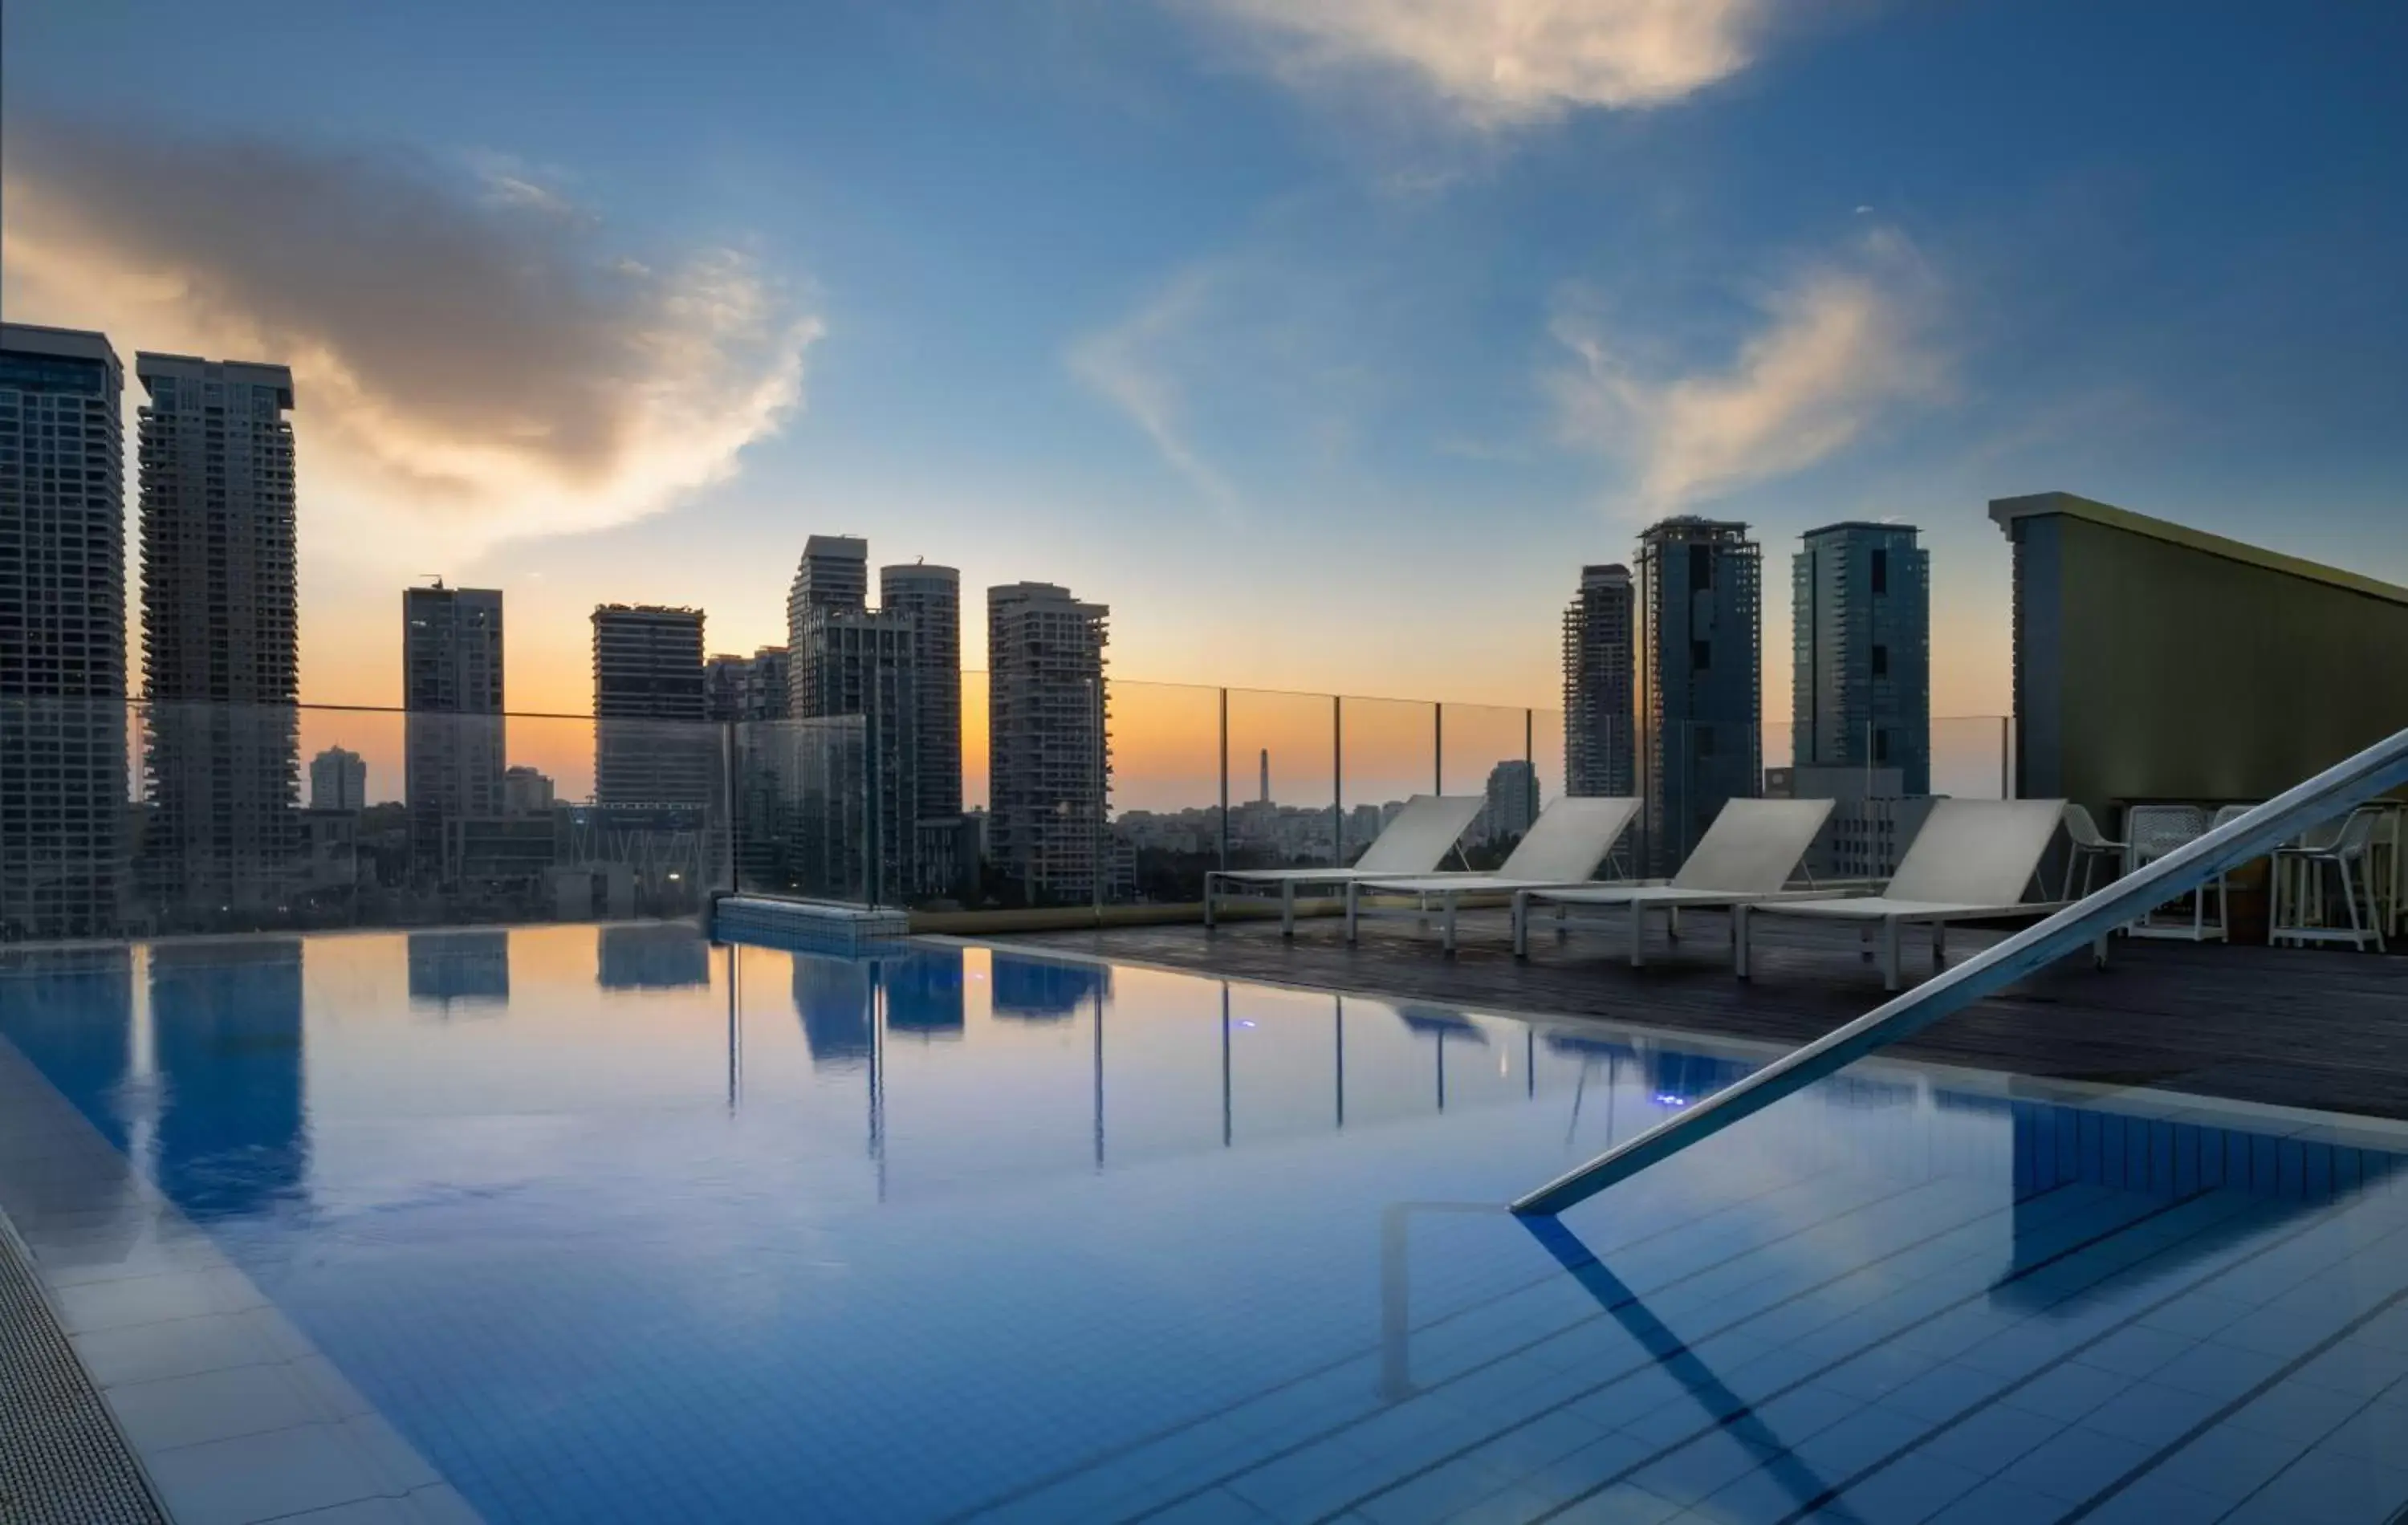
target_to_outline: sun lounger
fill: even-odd
[[[1735,970],[1742,978],[1749,977],[1749,926],[1756,916],[1770,914],[1856,922],[1880,930],[1885,987],[1899,989],[1900,928],[1910,924],[1930,925],[1935,960],[1944,953],[1944,927],[1951,922],[2049,915],[2069,902],[2025,902],[2022,898],[2062,820],[2064,800],[1971,800],[1938,799],[1893,876],[1880,896],[1848,899],[1766,901],[1734,908]]]
[[[1573,911],[1602,909],[1627,912],[1629,960],[1634,969],[1643,963],[1644,930],[1648,911],[1661,908],[1675,937],[1683,908],[1726,907],[1780,898],[1830,898],[1842,892],[1831,890],[1788,890],[1787,884],[1834,808],[1833,800],[1730,799],[1670,882],[1599,885],[1517,891],[1513,900],[1513,944],[1516,957],[1526,955],[1528,928],[1533,908],[1554,906],[1559,925]]]
[[[1347,939],[1354,942],[1365,893],[1414,897],[1418,908],[1402,914],[1421,915],[1437,900],[1443,918],[1443,944],[1451,952],[1455,946],[1456,904],[1465,894],[1507,894],[1517,890],[1577,885],[1589,881],[1638,811],[1641,801],[1631,798],[1567,798],[1547,805],[1503,864],[1496,871],[1359,878],[1346,885]]]
[[[1220,899],[1265,899],[1274,892],[1281,902],[1283,933],[1293,936],[1296,898],[1299,889],[1337,888],[1354,878],[1427,873],[1436,870],[1485,803],[1482,797],[1412,796],[1353,867],[1211,870],[1205,875],[1205,926],[1213,927]],[[1247,894],[1248,888],[1258,888],[1266,893]]]

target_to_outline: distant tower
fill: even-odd
[[[954,819],[962,813],[963,780],[961,741],[961,611],[959,572],[952,568],[915,563],[882,568],[879,578],[882,613],[908,615],[912,623],[915,703],[914,738],[918,776],[917,820],[933,822]]]
[[[404,590],[405,786],[413,871],[422,882],[450,882],[458,876],[461,820],[505,814],[503,595],[498,590],[450,588],[436,584]]]
[[[789,645],[806,610],[822,607],[859,611],[866,608],[867,590],[867,541],[856,536],[810,536],[790,586],[788,608]]]
[[[146,760],[150,807],[144,845],[146,877],[164,927],[179,929],[255,922],[283,909],[297,844],[298,757],[294,449],[287,412],[295,405],[292,374],[286,367],[138,352],[136,369],[150,399],[139,413],[143,635],[149,730]]]
[[[990,859],[1031,903],[1082,903],[1098,892],[1098,871],[1109,870],[1108,813],[1111,769],[1104,671],[1110,611],[1104,605],[1081,602],[1056,584],[1025,583],[988,589],[990,712]]]
[[[1487,777],[1482,818],[1482,840],[1497,843],[1516,841],[1528,831],[1539,812],[1539,784],[1533,764],[1522,758],[1497,762]]]
[[[1574,796],[1628,798],[1636,795],[1636,741],[1634,587],[1628,568],[1619,563],[1584,567],[1579,592],[1565,612],[1562,624],[1567,793]]]
[[[1898,788],[1909,798],[1930,793],[1928,554],[1918,547],[1914,526],[1846,522],[1809,531],[1793,561],[1793,765],[1799,767],[1887,768],[1899,770]]]
[[[707,713],[703,664],[705,614],[697,609],[604,604],[592,614],[596,743],[595,798],[601,805],[697,806],[709,801],[719,737],[704,728]]]
[[[1259,767],[1259,788],[1258,798],[1260,802],[1267,805],[1271,802],[1269,766],[1268,747],[1261,750]]]
[[[1651,873],[1669,874],[1685,858],[1729,798],[1754,796],[1759,785],[1761,739],[1760,551],[1743,524],[1684,516],[1663,520],[1641,533],[1639,561],[1640,619],[1639,703],[1645,733],[1647,851]]]
[[[338,745],[321,751],[309,765],[309,808],[319,811],[359,811],[365,808],[366,764],[361,755]]]
[[[10,463],[0,467],[0,939],[92,937],[114,929],[122,885],[127,685],[124,632],[124,512],[119,358],[102,334],[10,324],[0,326],[0,421]]]

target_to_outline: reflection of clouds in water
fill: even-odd
[[[1027,958],[998,952],[993,957],[993,1008],[996,1014],[1027,1020],[1048,1021],[1067,1018],[1092,1005],[1098,997],[1108,998],[1111,990],[1111,970],[1106,966]]]

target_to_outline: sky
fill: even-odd
[[[296,372],[303,699],[373,706],[399,701],[400,589],[430,576],[506,592],[510,710],[590,712],[590,609],[603,601],[702,606],[713,651],[782,642],[785,587],[808,534],[865,534],[875,563],[924,558],[963,570],[967,667],[984,667],[982,588],[1048,580],[1111,605],[1114,678],[1549,708],[1560,703],[1559,618],[1584,563],[1628,559],[1639,527],[1672,511],[1747,520],[1765,546],[1767,719],[1788,713],[1788,557],[1804,529],[1845,518],[1917,524],[1933,556],[1934,714],[1992,716],[2008,709],[2008,556],[1986,500],[2057,489],[2408,583],[2408,302],[2407,10],[2400,7],[1869,0],[875,0],[871,3],[549,6],[435,0],[380,7],[12,0],[0,17],[0,307],[11,320],[103,328],[117,346],[286,363]]]

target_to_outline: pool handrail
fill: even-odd
[[[1510,1211],[1524,1216],[1554,1215],[1805,1087],[1881,1047],[1903,1039],[2126,925],[2154,906],[2198,887],[2238,864],[2264,856],[2300,833],[2408,781],[2408,729],[2403,729],[1852,1021],[1789,1054],[1711,1097],[1510,1202]]]

